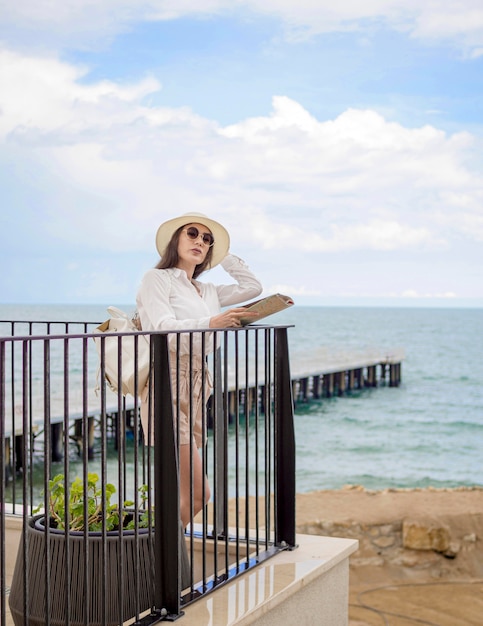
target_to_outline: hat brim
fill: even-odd
[[[230,243],[230,238],[226,229],[219,223],[200,213],[192,212],[180,216],[167,221],[159,226],[156,236],[156,246],[161,258],[165,253],[166,249],[174,233],[180,228],[188,224],[195,223],[201,224],[207,227],[213,235],[215,242],[213,246],[211,262],[209,267],[214,267],[220,263],[226,255],[229,249]]]

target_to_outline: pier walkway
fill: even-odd
[[[318,355],[308,355],[303,363],[296,359],[292,372],[293,397],[296,402],[335,396],[342,396],[348,391],[381,385],[387,385],[391,387],[398,387],[401,382],[401,368],[404,357],[404,350],[399,348],[389,351],[374,351],[357,354],[340,354],[330,358],[325,357],[322,364]]]
[[[389,351],[372,351],[359,354],[349,353],[330,356],[315,353],[294,359],[291,375],[294,404],[343,395],[351,391],[380,386],[398,387],[401,382],[401,368],[405,353],[400,349]],[[80,400],[71,405],[69,416],[66,421],[60,406],[51,408],[49,449],[52,462],[62,461],[65,424],[69,423],[69,437],[81,454],[83,441],[82,426],[85,417]],[[263,375],[259,374],[259,381],[246,382],[243,375],[238,375],[238,384],[229,375],[228,402],[230,420],[239,412],[243,415],[254,410],[256,396],[260,411],[264,413],[267,395],[263,380]],[[122,418],[127,433],[136,427],[138,408],[130,395],[122,399],[120,408],[117,395],[107,390],[106,414],[108,435],[115,439]],[[14,431],[11,425],[11,419],[6,421],[5,444],[5,468],[7,478],[12,475],[14,458],[16,471],[21,471],[24,463],[22,452],[24,448],[21,413],[18,406]],[[101,416],[98,398],[92,388],[88,394],[87,410],[88,436],[88,454],[91,459],[94,454],[94,443]],[[41,444],[45,436],[43,415],[38,411],[32,415],[32,431],[34,447]],[[212,427],[210,405],[208,415],[208,427]]]

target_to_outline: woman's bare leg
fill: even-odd
[[[193,516],[200,512],[205,504],[209,501],[210,495],[209,485],[206,476],[204,475],[201,456],[197,448],[193,444],[192,451],[192,469],[190,466],[190,444],[179,446],[180,495],[180,514],[184,529],[190,523],[191,513],[191,499],[193,502]],[[203,483],[205,491],[204,493],[205,498],[203,501]],[[191,486],[191,471],[192,471],[193,481]]]

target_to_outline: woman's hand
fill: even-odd
[[[248,312],[245,308],[234,308],[225,311],[211,318],[209,326],[211,328],[220,328],[241,327],[241,319],[251,317],[255,318],[257,314],[252,312]]]

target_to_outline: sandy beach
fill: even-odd
[[[483,488],[476,488],[367,491],[360,487],[351,486],[337,491],[321,491],[297,495],[297,533],[356,538],[361,543],[358,552],[351,558],[350,573],[350,626],[406,626],[411,625],[466,626],[483,624]]]
[[[483,487],[471,487],[448,489],[393,489],[371,491],[359,486],[347,486],[339,490],[328,490],[296,494],[296,533],[358,539],[360,548],[350,559],[350,589],[349,610],[350,626],[483,626]],[[236,515],[235,502],[230,500],[230,518]],[[255,508],[253,502],[250,507],[252,514]]]
[[[483,488],[433,489],[411,489],[372,491],[352,486],[337,490],[298,494],[296,501],[297,533],[352,538],[359,540],[359,550],[350,558],[349,626],[481,626],[483,622]],[[230,515],[235,515],[235,501],[230,499]]]

